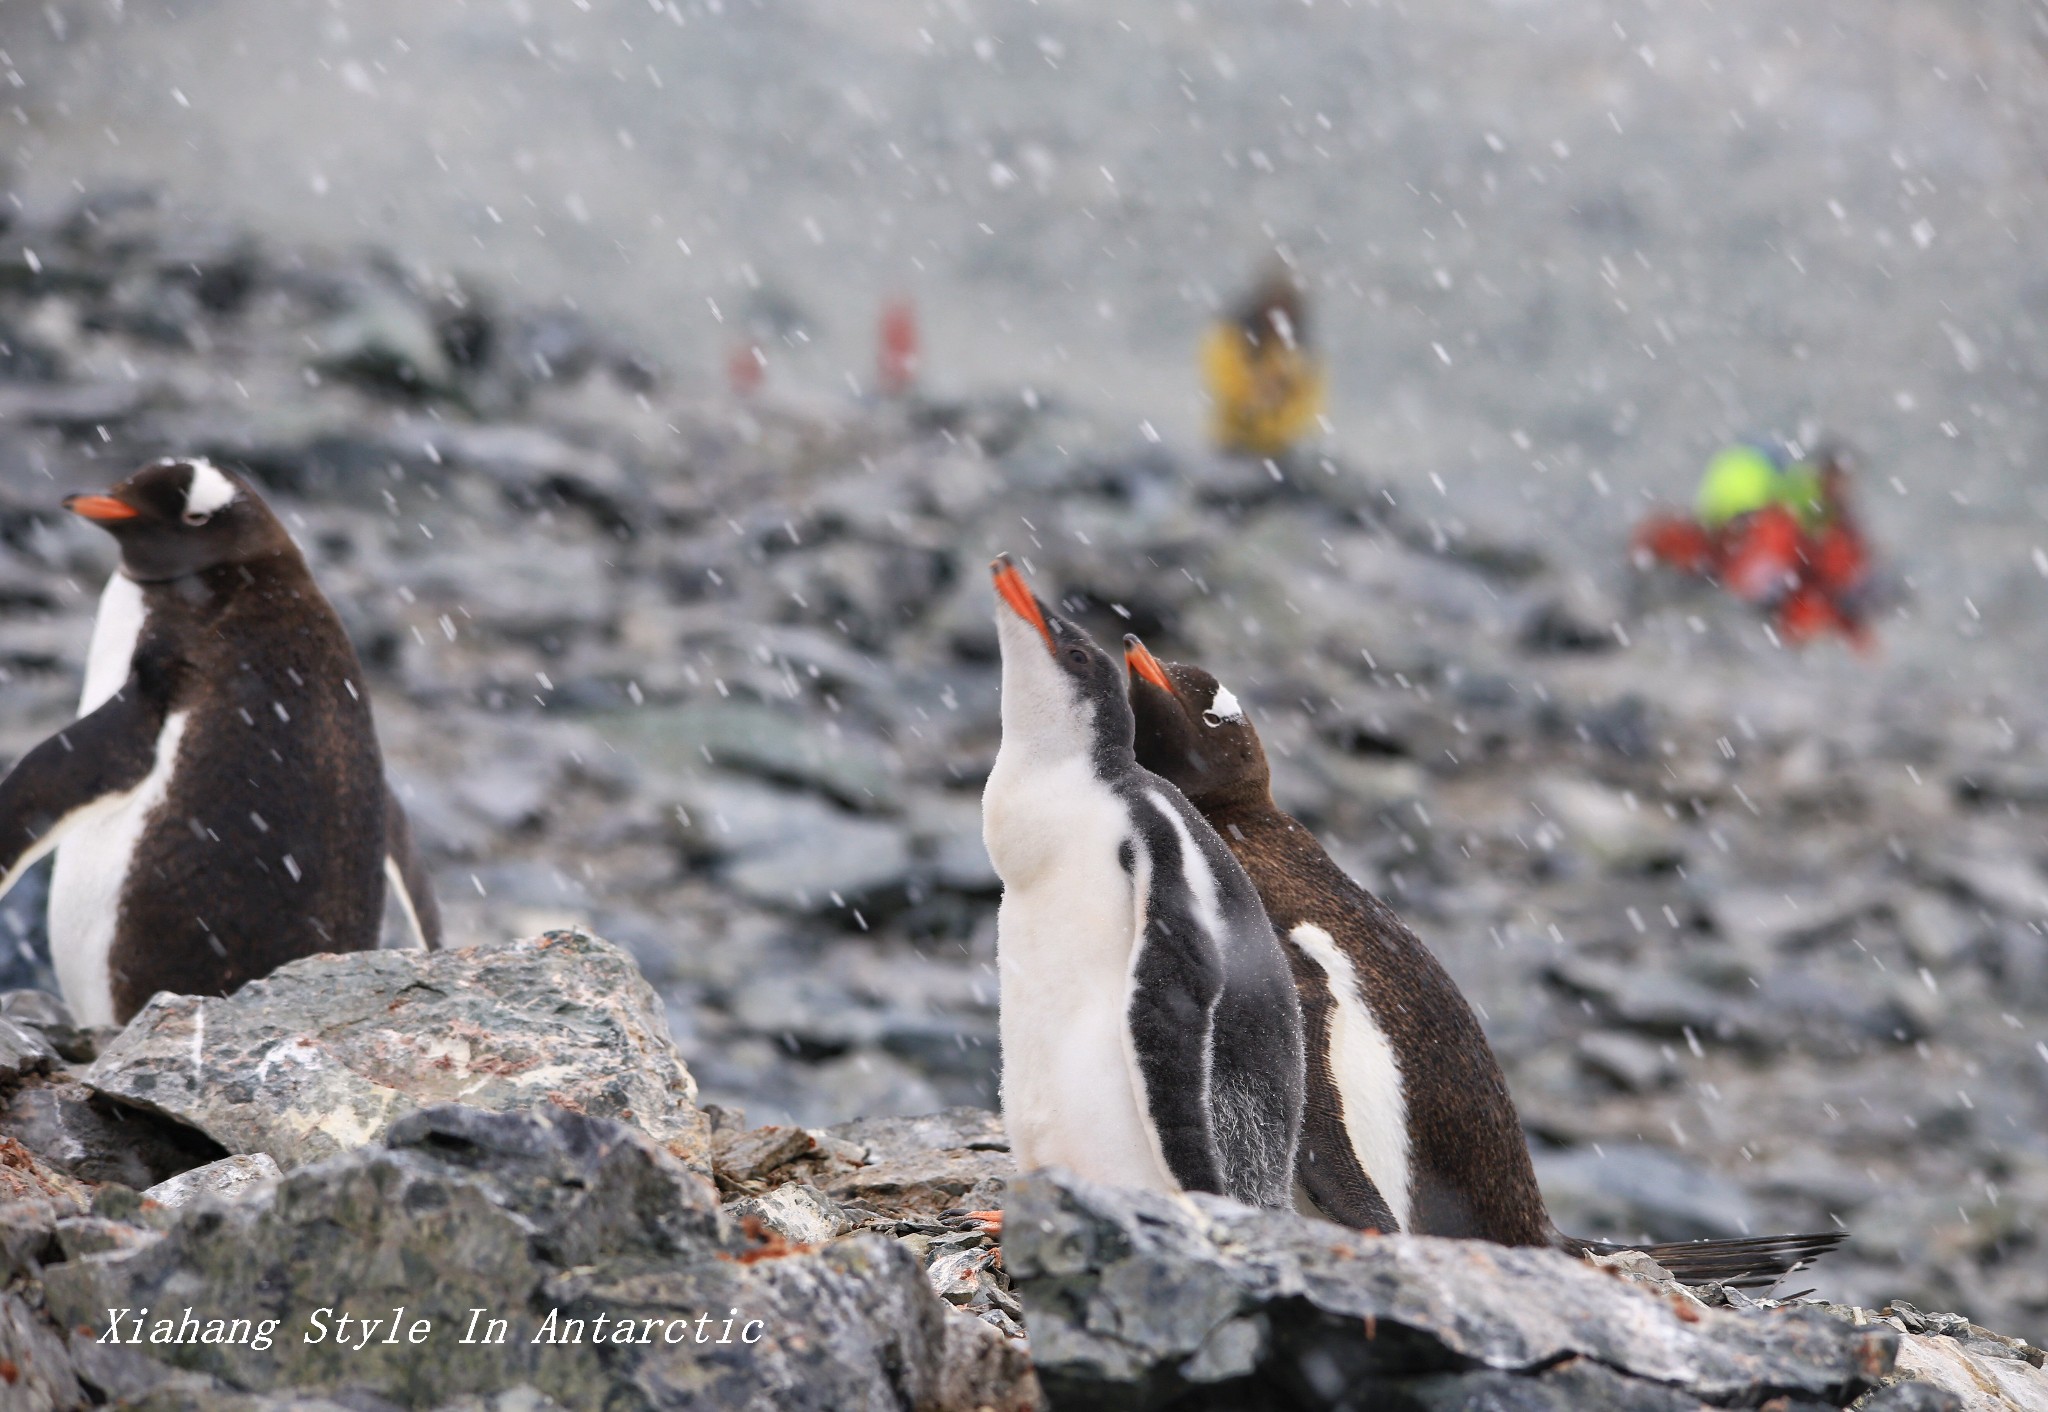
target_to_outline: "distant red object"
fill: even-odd
[[[886,396],[897,397],[908,393],[916,383],[921,364],[919,325],[914,305],[908,298],[889,301],[882,309],[878,325],[877,352],[877,379],[879,390]]]
[[[1716,574],[1725,590],[1747,603],[1762,606],[1775,603],[1800,586],[1806,536],[1797,518],[1783,506],[1771,505],[1732,521],[1723,535]]]
[[[1861,651],[1872,643],[1858,606],[1869,576],[1870,550],[1842,500],[1843,482],[1832,477],[1825,493],[1824,519],[1810,530],[1784,506],[1769,506],[1711,530],[1684,515],[1656,514],[1640,524],[1632,539],[1637,555],[1685,574],[1709,579],[1742,601],[1769,611],[1775,632],[1788,644],[1798,645],[1831,633],[1841,635]]]
[[[1634,535],[1634,547],[1651,560],[1690,575],[1706,576],[1712,574],[1718,555],[1718,546],[1714,535],[1690,518],[1676,515],[1654,515],[1639,526]]]
[[[766,358],[757,344],[747,344],[734,347],[728,357],[726,370],[729,387],[738,397],[747,398],[757,392],[765,378]]]

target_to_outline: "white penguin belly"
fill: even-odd
[[[1385,1031],[1365,1003],[1352,962],[1325,929],[1303,922],[1288,932],[1288,940],[1323,970],[1334,1004],[1329,1033],[1329,1067],[1341,1102],[1343,1124],[1354,1154],[1404,1231],[1409,1228],[1412,1184],[1406,1102],[1398,1058]]]
[[[1090,1180],[1173,1193],[1180,1189],[1165,1167],[1130,1058],[1127,1014],[1136,915],[1133,883],[1117,856],[1129,829],[1125,805],[1079,761],[1039,772],[1004,771],[999,757],[985,804],[985,833],[991,858],[1006,884],[997,919],[1003,1115],[1016,1162],[1021,1169],[1061,1165]]]
[[[91,1025],[115,1023],[111,986],[110,955],[118,925],[121,896],[138,846],[151,816],[167,797],[189,713],[177,711],[164,720],[151,770],[133,789],[98,800],[67,824],[65,839],[58,847],[53,869],[48,916],[52,961],[63,997],[78,1023]]]

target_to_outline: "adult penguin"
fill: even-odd
[[[993,565],[1001,659],[1002,741],[983,797],[984,841],[1004,885],[998,920],[1003,1115],[1019,1167],[1063,1166],[1093,1180],[1166,1192],[1204,1191],[1267,1207],[1288,1207],[1302,1099],[1301,1019],[1287,964],[1251,884],[1226,847],[1174,786],[1136,764],[1123,668],[1076,626],[1046,609],[1006,557]]]
[[[1398,1230],[1593,1253],[1643,1248],[1680,1279],[1763,1285],[1841,1242],[1842,1232],[1623,1247],[1563,1235],[1548,1214],[1506,1081],[1471,1008],[1432,953],[1386,904],[1339,869],[1307,829],[1274,804],[1263,747],[1238,698],[1198,665],[1160,662],[1134,635],[1125,639],[1137,760],[1179,786],[1245,866],[1277,931],[1289,944],[1306,1022],[1308,1088],[1303,1183],[1324,1213],[1347,1224],[1359,1174],[1380,1194]]]
[[[221,996],[299,956],[376,948],[388,875],[422,944],[439,945],[439,915],[402,812],[386,785],[360,665],[340,623],[283,526],[247,483],[200,458],[152,461],[105,494],[70,496],[65,507],[114,535],[122,558],[99,603],[78,720],[28,752],[0,783],[0,894],[55,847],[49,918],[53,965],[66,1002],[83,1024],[125,1023],[158,991]]]

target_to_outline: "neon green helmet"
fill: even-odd
[[[1696,506],[1699,519],[1707,528],[1716,528],[1741,515],[1751,513],[1779,500],[1783,492],[1779,462],[1767,451],[1750,443],[1739,443],[1722,449],[1710,460],[1700,485]]]

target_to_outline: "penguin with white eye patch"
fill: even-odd
[[[998,919],[1003,1116],[1019,1167],[1062,1166],[1093,1180],[1166,1192],[1205,1191],[1268,1207],[1288,1207],[1302,1102],[1302,1023],[1286,961],[1252,885],[1225,846],[1174,786],[1136,764],[1122,668],[1078,627],[1045,609],[1007,558],[994,566],[1001,665],[1002,742],[984,793],[984,838],[1004,888]]]
[[[1846,1231],[1621,1247],[1562,1234],[1550,1219],[1505,1078],[1470,1005],[1429,949],[1382,901],[1342,872],[1308,830],[1274,803],[1264,748],[1236,697],[1199,665],[1161,662],[1134,636],[1125,637],[1136,760],[1179,786],[1242,864],[1286,946],[1300,992],[1306,1032],[1306,1108],[1297,1174],[1313,1211],[1355,1227],[1602,1253],[1641,1248],[1681,1279],[1754,1287],[1768,1284],[1842,1241]]]
[[[126,1023],[156,991],[221,996],[299,956],[376,948],[388,877],[422,945],[439,946],[440,916],[403,812],[387,788],[360,665],[338,619],[284,528],[247,483],[202,459],[153,461],[105,494],[70,496],[65,507],[115,536],[122,558],[99,603],[78,720],[28,752],[0,782],[0,894],[54,847],[49,926],[53,964],[67,1005],[84,1024]]]

